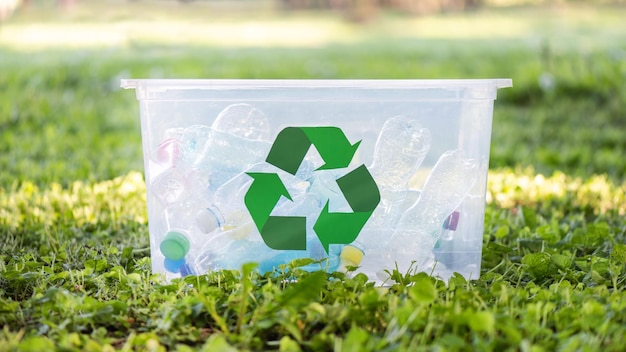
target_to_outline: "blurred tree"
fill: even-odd
[[[0,0],[0,22],[1,22],[8,18],[13,14],[15,10],[20,4],[20,0]]]
[[[416,14],[420,15],[443,12],[458,11],[463,11],[475,8],[481,6],[485,0],[278,0],[280,7],[286,10],[324,9],[344,12],[348,19],[359,22],[367,21],[376,15],[380,10],[385,8],[412,14]]]
[[[58,5],[65,9],[67,9],[73,7],[77,1],[78,0],[58,0]]]

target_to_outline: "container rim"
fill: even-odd
[[[121,79],[121,88],[128,89],[146,88],[155,89],[237,89],[264,88],[353,88],[362,89],[366,88],[381,89],[389,89],[408,88],[412,89],[435,88],[455,88],[478,87],[505,88],[512,87],[512,79],[506,78],[494,78],[490,79]]]

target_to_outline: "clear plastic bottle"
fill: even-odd
[[[206,224],[214,220],[206,212],[206,208],[208,204],[207,200],[197,195],[193,195],[166,207],[163,211],[164,224],[162,228],[163,236],[159,244],[159,249],[165,258],[164,265],[168,271],[175,272],[171,269],[180,266],[181,262],[192,259],[196,254],[198,249],[209,239],[209,230]]]
[[[204,125],[193,125],[184,129],[183,133],[180,137],[180,142],[183,155],[183,161],[187,169],[192,170],[193,163],[197,160],[201,153],[211,134],[211,127]]]
[[[381,233],[389,233],[393,231],[400,217],[412,203],[407,204],[407,200],[414,200],[418,191],[409,189],[409,180],[420,166],[430,148],[431,142],[430,130],[421,127],[420,123],[415,119],[399,115],[388,119],[384,124],[378,137],[375,147],[373,161],[369,169],[377,184],[380,194],[380,202],[363,230],[359,236],[359,240],[365,248],[379,248],[386,245],[388,236],[381,236]]]
[[[349,204],[338,185],[337,179],[344,175],[345,171],[329,170],[319,170],[314,173],[311,178],[311,184],[307,192],[309,194],[317,198],[320,208],[319,210],[324,207],[327,201],[329,202],[329,212],[351,212],[352,210]],[[319,215],[319,211],[315,214]]]
[[[198,213],[196,223],[202,231],[209,234],[202,247],[200,253],[186,269],[190,273],[200,273],[215,269],[236,269],[247,261],[258,261],[265,257],[276,256],[276,251],[267,247],[256,230],[255,225],[244,203],[245,195],[254,179],[245,172],[236,176],[213,192],[209,201],[210,205]],[[293,194],[292,201],[285,199],[279,202],[272,213],[273,215],[294,216],[305,211],[304,196],[309,185],[309,180],[313,172],[313,165],[305,161],[300,167],[295,175],[288,174],[267,163],[258,164],[251,167],[248,172],[277,173],[290,194]]]
[[[370,253],[366,252],[364,262],[369,269],[376,268],[393,268],[394,261],[401,272],[405,272],[412,266],[420,270],[433,265],[433,256],[432,251],[441,234],[443,224],[446,218],[458,207],[474,185],[478,177],[478,165],[475,160],[467,159],[463,151],[459,149],[446,152],[442,155],[428,177],[418,200],[402,216],[398,222],[397,227],[393,233],[387,246],[374,250]],[[380,270],[376,270],[381,279],[381,275]]]
[[[182,276],[204,274],[211,270],[234,269],[240,269],[243,264],[247,262],[260,261],[270,257],[276,255],[275,251],[266,246],[263,242],[246,238],[238,240],[234,238],[234,235],[228,231],[218,231],[213,233],[201,249],[198,256],[189,261],[181,270]]]
[[[164,210],[165,228],[165,233],[159,245],[159,249],[165,258],[171,261],[178,261],[183,259],[188,253],[191,247],[193,233],[194,231],[193,226],[194,222],[193,217],[192,210],[186,201],[181,203],[172,205],[168,207]]]
[[[200,226],[208,233],[219,227],[223,231],[230,231],[245,224],[251,224],[244,229],[249,233],[253,229],[252,219],[245,205],[244,201],[245,195],[253,182],[253,178],[248,175],[246,171],[234,177],[211,193],[209,204],[202,213],[202,223]],[[295,176],[282,171],[266,163],[262,163],[252,166],[248,172],[277,173],[290,194],[297,195],[303,194],[309,186],[309,180],[313,171],[313,166],[305,161],[299,169]],[[241,233],[234,237],[241,238],[245,237],[247,233]]]
[[[456,149],[444,153],[439,159],[427,179],[417,202],[403,215],[398,224],[398,231],[418,228],[430,233],[440,232],[444,221],[460,204],[474,185],[478,177],[478,165],[476,160],[467,159],[462,149]]]
[[[404,202],[409,188],[408,184],[410,179],[422,163],[431,145],[431,135],[429,130],[421,127],[420,123],[415,119],[399,115],[388,119],[383,126],[376,143],[373,162],[369,169],[377,184],[381,195],[381,200],[370,221],[372,228],[392,229],[402,214],[406,210]]]
[[[150,191],[160,201],[167,206],[173,204],[182,200],[190,194],[191,187],[184,164],[184,152],[181,143],[185,128],[171,128],[166,130],[163,138],[157,147],[152,151],[150,159],[151,163],[150,169]]]
[[[158,164],[167,167],[172,167],[179,163],[183,156],[183,152],[181,144],[182,137],[184,133],[185,128],[171,128],[165,131],[164,136],[155,150],[152,152],[151,159]]]
[[[388,189],[397,190],[403,190],[407,188],[409,180],[422,163],[431,145],[431,135],[429,130],[422,127],[418,120],[409,118],[405,116],[399,115],[387,120],[384,124],[378,137],[375,148],[373,162],[369,169],[371,173],[378,185]]]
[[[270,140],[270,126],[267,118],[260,110],[248,104],[233,104],[221,111],[211,126],[208,137],[201,150],[192,164],[192,168],[198,172],[202,184],[214,190],[238,174],[244,171],[256,163],[262,162],[266,156],[271,146]]]
[[[252,220],[245,207],[244,198],[246,192],[253,178],[243,173],[235,177],[218,188],[211,195],[207,207],[203,210],[199,219],[198,224],[205,232],[209,233],[219,228],[222,231],[229,231],[237,229],[240,230],[235,232],[237,238],[243,238],[253,229]],[[244,226],[247,222],[251,225]],[[239,229],[242,225],[244,227]]]

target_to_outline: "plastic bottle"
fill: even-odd
[[[184,129],[183,133],[180,137],[180,142],[183,155],[183,161],[187,169],[193,170],[193,163],[199,158],[201,153],[211,134],[211,127],[204,125],[193,125]]]
[[[181,144],[182,137],[184,133],[185,128],[171,128],[166,130],[163,138],[155,150],[152,152],[151,159],[158,164],[169,167],[172,167],[179,163],[183,156],[183,152]]]
[[[163,219],[165,219],[163,230],[163,237],[159,245],[159,249],[166,259],[166,269],[175,267],[175,264],[184,258],[189,259],[196,253],[191,250],[200,248],[209,238],[209,234],[212,230],[205,224],[213,222],[213,218],[209,216],[206,211],[208,204],[207,200],[198,195],[194,195],[186,198],[182,201],[167,206],[163,211]]]
[[[408,183],[410,179],[422,163],[431,145],[431,135],[429,130],[421,127],[419,121],[403,116],[396,116],[387,120],[383,126],[376,143],[373,162],[369,169],[377,184],[381,195],[381,201],[370,221],[373,228],[392,229],[406,208],[404,202],[409,188]]]
[[[209,270],[230,268],[235,269],[247,261],[259,260],[264,257],[276,256],[276,251],[267,247],[258,234],[254,223],[244,203],[245,194],[254,180],[245,172],[233,178],[213,192],[209,201],[210,205],[198,213],[196,221],[197,226],[204,232],[209,234],[203,245],[197,258],[184,269],[191,273],[205,272]],[[288,174],[267,163],[262,163],[252,166],[247,172],[277,173],[295,202],[284,199],[276,205],[273,215],[282,215],[287,216],[302,213],[304,208],[310,208],[303,203],[306,190],[309,186],[308,180],[313,172],[313,165],[305,161],[300,167],[295,175]]]
[[[379,186],[394,190],[403,190],[407,188],[409,180],[422,163],[431,145],[431,135],[429,130],[422,127],[418,120],[399,115],[386,120],[377,139],[374,154],[374,158],[369,170]]]
[[[185,201],[182,203],[173,205],[168,207],[164,210],[165,228],[165,233],[159,245],[159,248],[164,257],[172,261],[178,261],[183,259],[188,253],[191,247],[193,232],[193,223],[194,225],[192,210]]]
[[[191,192],[192,185],[188,177],[184,162],[184,151],[181,142],[185,129],[183,128],[171,128],[166,130],[163,138],[157,147],[152,151],[150,159],[152,164],[149,170],[152,177],[148,180],[150,183],[149,191],[161,202],[167,206],[180,201],[187,197]]]
[[[319,210],[321,210],[325,205],[328,200],[329,203],[329,212],[351,212],[352,210],[337,182],[338,178],[344,175],[345,171],[329,170],[319,170],[314,173],[310,180],[311,184],[307,192],[318,199]],[[319,211],[317,211],[315,215],[319,215]]]
[[[389,236],[381,236],[381,233],[389,233],[393,231],[401,215],[414,202],[406,203],[410,200],[414,201],[415,197],[420,195],[418,191],[409,189],[409,180],[422,163],[431,145],[431,136],[429,130],[421,127],[419,121],[403,116],[395,116],[386,121],[379,134],[375,147],[373,161],[369,169],[377,184],[380,194],[380,202],[365,227],[359,235],[359,240],[365,248],[379,248],[386,245]]]
[[[235,177],[218,188],[210,197],[209,204],[203,211],[202,221],[197,222],[204,232],[209,233],[219,228],[222,231],[230,231],[238,228],[247,223],[251,223],[252,220],[245,207],[244,198],[246,192],[252,180],[247,174],[243,173]],[[252,224],[236,232],[238,238],[242,238],[246,236],[248,232],[252,230]]]
[[[345,201],[339,190],[335,180],[337,176],[331,172],[313,172],[313,165],[305,160],[294,177],[265,164],[255,165],[250,169],[259,172],[277,172],[279,176],[292,196],[292,200],[283,198],[272,211],[271,216],[307,216],[307,250],[290,250],[276,251],[266,246],[259,237],[256,241],[252,238],[235,235],[238,231],[234,229],[228,231],[222,226],[219,231],[213,234],[201,251],[201,255],[182,270],[188,274],[195,274],[217,269],[238,269],[244,262],[255,261],[259,263],[258,270],[262,273],[274,270],[280,265],[288,263],[296,259],[309,258],[319,261],[299,268],[310,271],[320,270],[333,271],[339,270],[346,271],[347,266],[357,266],[363,256],[362,247],[356,244],[346,246],[340,245],[331,245],[328,255],[314,233],[313,226],[317,217],[328,199],[338,207],[339,198]],[[216,206],[209,210],[223,215],[224,210],[243,207],[243,203],[231,208],[234,204],[231,199],[243,199],[242,192],[247,190],[251,181],[250,177],[244,174],[246,177],[235,177],[215,192]],[[222,217],[216,216],[217,222],[222,221]],[[254,227],[251,219],[246,224]]]
[[[398,222],[396,230],[392,234],[388,245],[366,254],[364,261],[366,265],[371,271],[373,267],[393,269],[395,261],[399,270],[404,273],[411,267],[421,270],[433,264],[433,258],[432,249],[440,236],[445,219],[458,207],[474,185],[478,177],[478,163],[474,160],[466,159],[463,151],[459,149],[446,152],[442,155],[428,177],[418,200],[402,216]],[[380,279],[385,276],[380,270],[376,270]]]
[[[286,250],[277,252],[271,257],[259,262],[258,270],[263,273],[277,269],[281,264],[287,264],[296,259],[310,258],[319,262],[300,267],[301,270],[314,271],[318,270],[335,271],[340,265],[340,258],[341,246],[331,244],[328,255],[325,251],[315,233],[313,227],[326,202],[330,200],[329,207],[330,211],[351,211],[336,182],[336,178],[341,174],[333,170],[325,170],[313,172],[312,167],[309,179],[310,186],[298,193],[290,192],[298,195],[292,196],[292,201],[284,200],[272,211],[272,216],[306,216],[307,250]]]
[[[247,262],[260,261],[270,257],[276,255],[276,252],[265,245],[262,241],[252,240],[248,238],[239,240],[235,240],[233,235],[227,231],[218,231],[212,234],[200,251],[198,256],[189,261],[181,270],[182,276],[203,274],[213,270],[235,270],[240,269],[243,264]]]
[[[251,166],[264,160],[271,146],[269,121],[261,111],[248,104],[233,104],[221,111],[211,126],[208,137],[201,150],[192,164],[192,168],[198,172],[202,184],[214,190]]]
[[[248,232],[243,232],[234,237],[242,238],[253,229],[252,220],[244,202],[245,195],[254,179],[248,175],[247,172],[277,173],[290,194],[296,195],[303,194],[309,186],[309,180],[313,171],[312,165],[308,163],[303,163],[299,169],[295,176],[282,171],[266,163],[261,163],[251,167],[248,171],[239,174],[215,190],[211,195],[209,202],[210,205],[202,212],[202,223],[200,226],[208,233],[219,227],[223,231],[229,231],[239,227],[245,224],[251,224],[244,229]]]

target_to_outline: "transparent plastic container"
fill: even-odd
[[[511,87],[511,79],[449,80],[182,80],[124,79],[120,86],[135,89],[140,111],[153,271],[169,279],[223,269],[239,269],[245,262],[257,262],[261,271],[275,270],[295,258],[314,258],[303,270],[357,270],[379,284],[390,284],[388,272],[398,268],[402,273],[424,271],[447,280],[455,271],[472,280],[480,276],[486,188],[494,101],[499,88]]]

